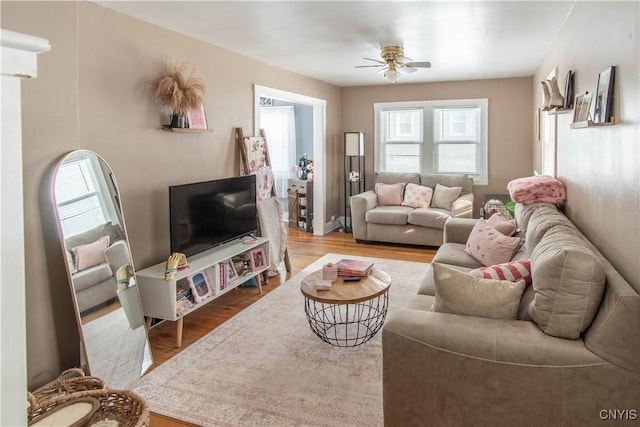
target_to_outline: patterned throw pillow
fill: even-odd
[[[428,208],[430,205],[433,193],[433,189],[429,187],[416,184],[412,183],[408,183],[405,188],[404,199],[401,205],[417,208]]]
[[[438,184],[436,185],[431,203],[431,206],[435,208],[448,209],[450,210],[453,202],[460,196],[463,187],[449,187]]]
[[[516,223],[514,219],[509,220],[505,219],[500,213],[495,213],[487,220],[487,224],[494,228],[502,233],[507,236],[511,236],[515,233],[516,229]]]
[[[513,281],[511,282],[516,282],[520,280],[524,280],[526,285],[532,284],[530,260],[520,260],[511,262],[478,268],[470,271],[469,274],[475,277],[487,279]]]
[[[402,202],[405,184],[403,183],[390,184],[376,183],[375,186],[375,192],[377,195],[377,204],[380,206],[400,206]]]
[[[510,261],[514,253],[520,245],[520,238],[506,236],[492,227],[488,225],[484,219],[479,219],[474,226],[466,243],[465,252],[472,256],[486,266],[505,263]]]

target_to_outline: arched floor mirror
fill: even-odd
[[[52,181],[52,197],[60,238],[80,332],[82,357],[87,373],[103,379],[109,388],[127,389],[152,365],[152,357],[133,265],[116,178],[108,163],[96,153],[86,150],[76,150],[62,158],[55,169]]]

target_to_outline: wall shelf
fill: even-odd
[[[214,131],[211,129],[204,129],[182,128],[174,128],[168,125],[162,125],[162,130],[171,132],[186,133],[211,133]]]
[[[614,118],[612,118],[612,121],[608,122],[599,123],[595,123],[589,120],[588,121],[576,122],[571,124],[570,127],[573,129],[578,129],[590,127],[612,126],[617,124]]]

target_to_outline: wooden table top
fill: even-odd
[[[374,267],[368,277],[364,277],[359,281],[346,282],[339,277],[332,285],[331,290],[315,290],[315,284],[319,282],[325,282],[322,278],[322,270],[315,271],[303,278],[301,282],[301,291],[304,296],[318,302],[330,304],[351,304],[372,299],[382,294],[387,291],[391,284],[390,276],[385,272]]]

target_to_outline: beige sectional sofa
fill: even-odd
[[[634,289],[562,213],[549,203],[516,207],[516,221],[524,238],[524,245],[516,252],[514,259],[531,259],[532,284],[522,294],[516,320],[503,320],[433,311],[435,290],[433,267],[429,270],[414,299],[408,307],[390,313],[382,330],[384,419],[386,426],[578,426],[637,425],[640,420],[640,289]],[[445,226],[445,243],[439,248],[433,261],[466,272],[482,265],[463,250],[476,219],[450,219]],[[599,286],[588,278],[597,277],[600,271],[605,275]],[[575,339],[557,337],[574,334],[579,336]],[[557,271],[550,267],[556,261]]]
[[[435,189],[437,184],[449,187],[462,187],[461,194],[452,204],[450,209],[432,208],[414,208],[406,206],[379,206],[377,202],[377,196],[374,190],[369,190],[365,192],[351,197],[351,207],[352,227],[354,238],[359,242],[371,242],[369,241],[432,246],[440,246],[443,241],[443,230],[445,222],[451,217],[462,218],[472,218],[474,197],[473,192],[473,180],[466,175],[448,175],[409,173],[382,173],[376,172],[374,176],[374,184],[381,183],[385,184],[410,183],[426,186]]]

